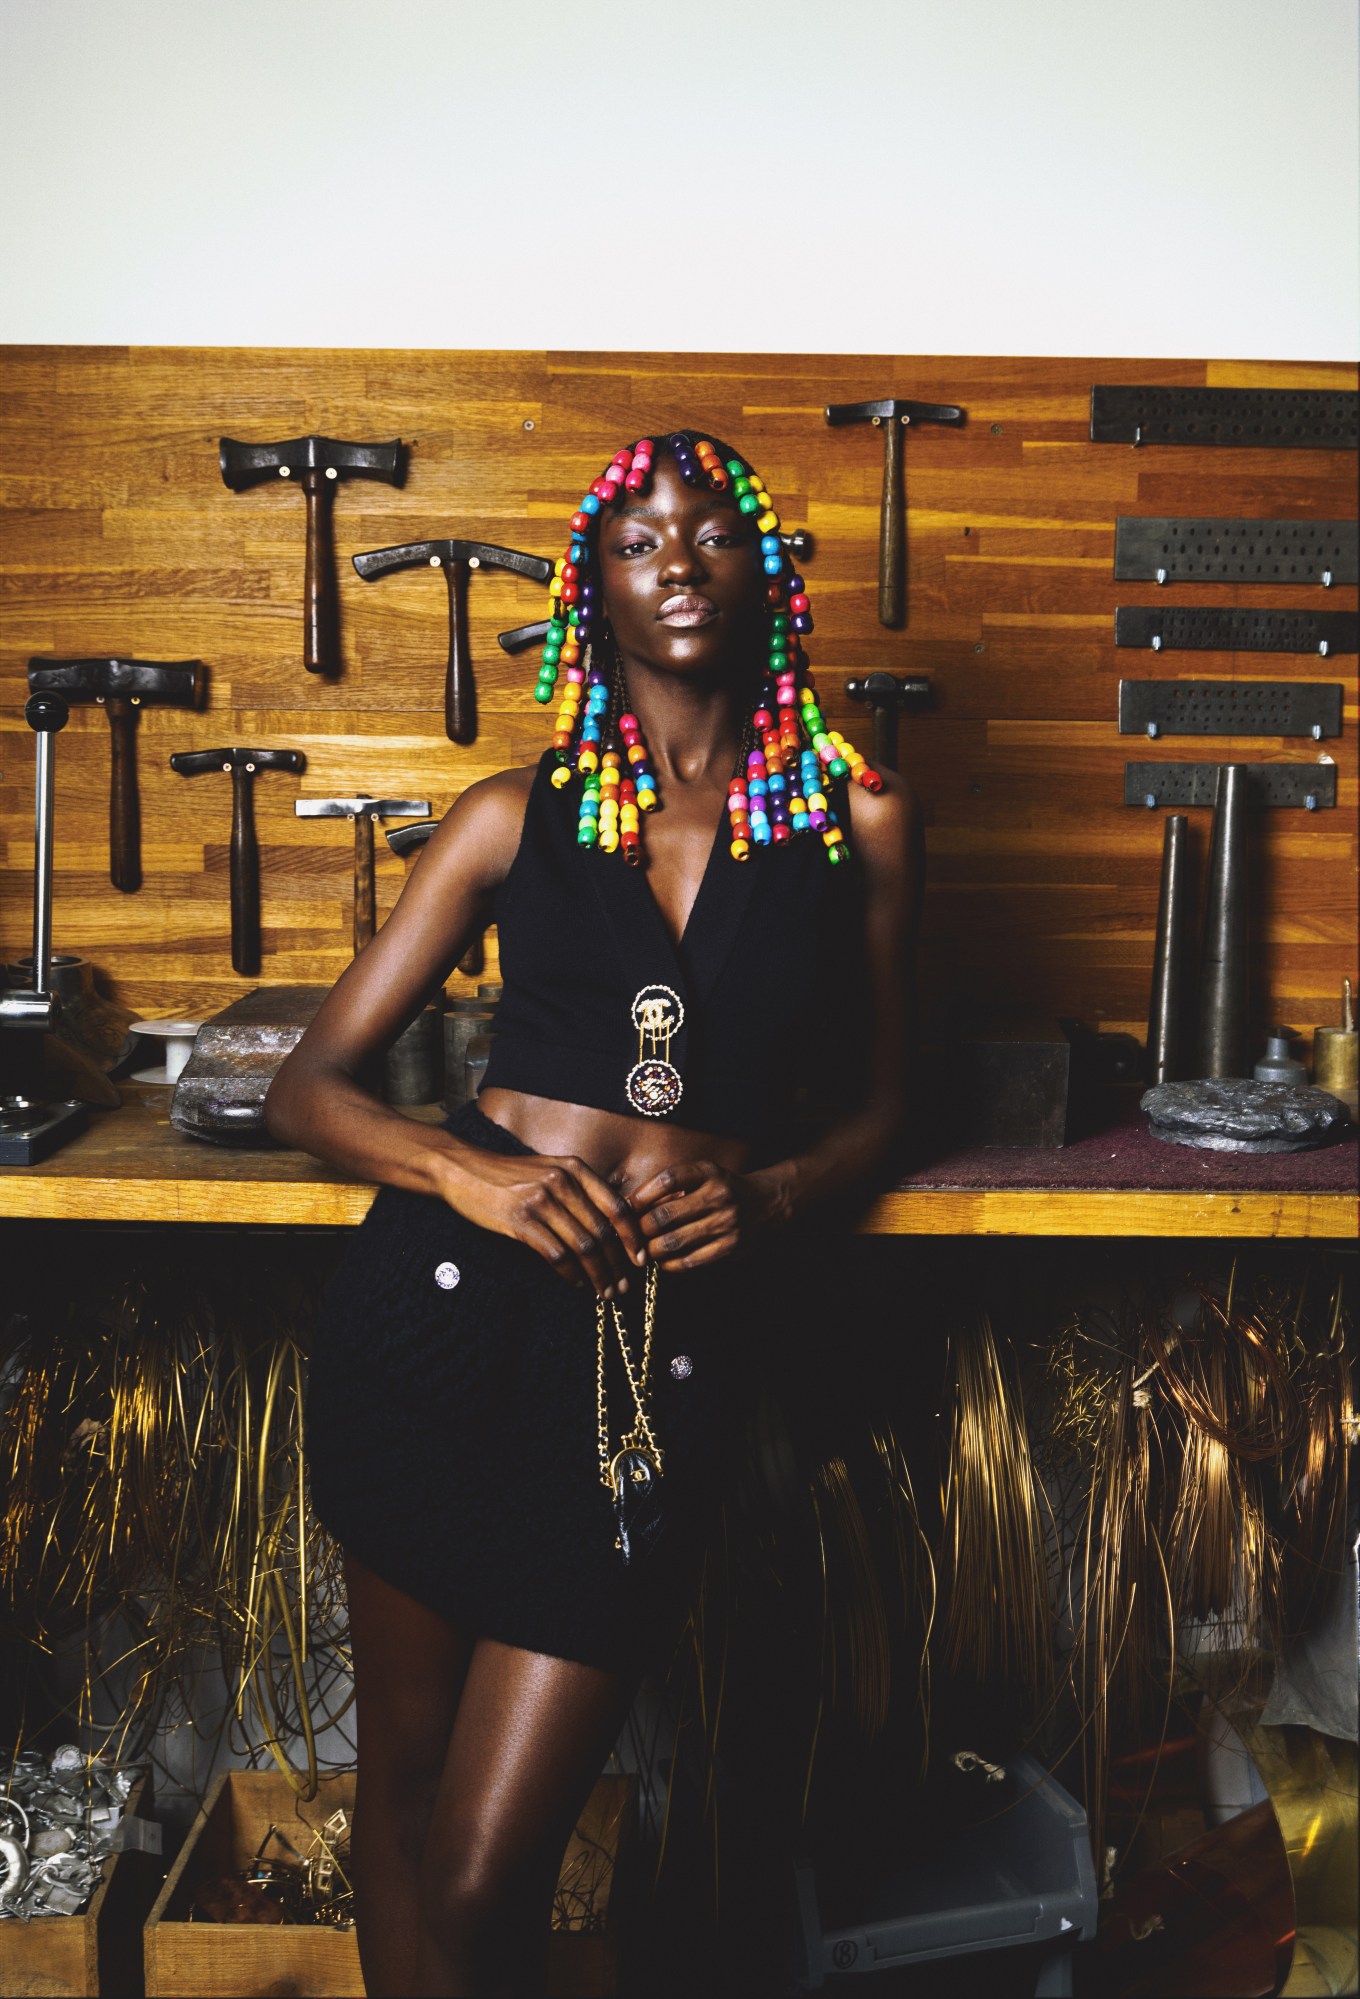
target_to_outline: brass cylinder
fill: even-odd
[[[1313,1043],[1313,1080],[1317,1087],[1333,1092],[1355,1087],[1360,1080],[1360,1033],[1338,1027],[1322,1026],[1315,1029]]]

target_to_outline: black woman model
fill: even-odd
[[[762,481],[732,448],[688,431],[621,449],[581,501],[557,575],[536,698],[555,710],[555,735],[534,769],[510,769],[468,786],[433,834],[388,921],[340,979],[269,1091],[271,1134],[381,1185],[322,1304],[304,1414],[313,1505],[344,1551],[359,1731],[354,1860],[363,1971],[371,1995],[531,1993],[542,1991],[555,1879],[570,1832],[627,1716],[642,1674],[672,1640],[700,1557],[731,1423],[810,1307],[807,1272],[837,1252],[828,1206],[868,1188],[890,1154],[904,1114],[906,1024],[920,851],[910,794],[892,772],[880,774],[821,715],[802,642],[812,620]],[[484,1087],[440,1129],[387,1110],[365,1086],[373,1065],[489,924],[497,925],[503,991]]]

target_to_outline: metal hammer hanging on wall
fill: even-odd
[[[298,818],[341,818],[353,821],[355,832],[353,891],[353,949],[356,955],[374,938],[376,927],[374,825],[378,819],[390,817],[423,818],[430,814],[429,800],[384,799],[361,794],[347,797],[295,799],[294,810]]]
[[[449,600],[449,643],[445,690],[445,726],[448,740],[465,745],[476,739],[475,697],[467,635],[467,582],[469,572],[485,566],[509,570],[541,584],[553,575],[552,561],[495,545],[466,540],[446,539],[407,544],[356,554],[352,559],[356,571],[366,582],[400,569],[426,566],[444,571]]]
[[[885,448],[880,530],[879,621],[887,628],[899,627],[905,623],[906,515],[902,464],[904,430],[913,423],[964,424],[967,412],[959,406],[943,406],[893,398],[850,404],[829,405],[824,411],[827,422],[836,426],[865,421],[883,430]]]
[[[312,435],[276,443],[250,444],[224,437],[218,441],[222,480],[235,492],[271,479],[291,479],[302,488],[306,502],[306,557],[304,595],[304,665],[310,673],[337,674],[340,669],[338,596],[334,562],[333,505],[336,486],[342,477],[361,476],[400,486],[405,474],[406,448],[400,439],[380,444],[355,443]]]
[[[191,776],[213,771],[226,771],[233,779],[233,800],[230,860],[231,955],[233,968],[238,974],[253,975],[260,970],[259,857],[254,818],[253,783],[258,772],[278,769],[299,773],[306,767],[303,752],[285,749],[266,750],[225,747],[220,749],[171,753],[170,767],[180,775]]]
[[[96,702],[106,708],[111,733],[110,834],[110,878],[115,888],[132,893],[141,886],[140,813],[136,778],[136,726],[140,707],[147,703],[199,709],[206,691],[206,673],[200,661],[157,662],[121,657],[51,659],[36,657],[29,660],[28,679],[32,691],[59,693],[69,700]]]

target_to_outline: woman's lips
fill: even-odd
[[[710,600],[696,595],[678,595],[664,600],[657,613],[658,621],[674,626],[688,628],[699,627],[709,622],[718,615],[717,608]]]

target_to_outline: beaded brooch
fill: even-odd
[[[779,518],[761,479],[741,457],[692,432],[680,431],[662,441],[686,483],[732,493],[742,514],[754,515],[769,618],[769,660],[728,792],[730,854],[745,862],[756,847],[778,846],[799,835],[819,832],[832,865],[847,860],[850,848],[823,784],[847,775],[871,792],[882,790],[882,778],[842,733],[826,727],[801,641],[813,628],[808,596],[779,535]],[[578,844],[622,854],[634,866],[641,860],[641,815],[657,806],[656,774],[636,716],[625,710],[610,727],[611,691],[605,666],[595,656],[601,610],[595,577],[600,509],[647,490],[657,445],[648,437],[616,453],[571,517],[571,541],[550,582],[551,613],[534,698],[544,706],[553,700],[560,669],[566,673],[553,736],[559,767],[551,777],[558,789],[570,781],[573,765],[584,781],[578,814]]]

